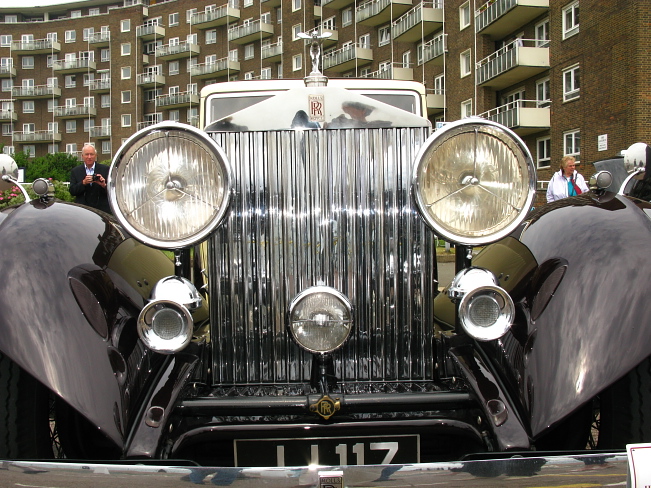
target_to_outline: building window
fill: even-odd
[[[177,26],[179,23],[179,14],[180,13],[177,12],[169,14],[168,20],[168,24],[170,27],[175,26]]]
[[[205,38],[205,44],[215,44],[217,41],[217,33],[216,29],[213,29],[206,31]]]
[[[471,75],[472,71],[471,54],[471,50],[469,49],[460,54],[460,75],[462,78]]]
[[[144,93],[144,98],[146,102],[151,102],[155,100],[156,98],[162,94],[162,90],[160,88],[147,90]]]
[[[24,124],[23,125],[23,131],[21,132],[31,134],[35,132],[35,124],[33,123],[26,123]]]
[[[383,46],[389,44],[391,40],[391,27],[392,26],[389,25],[382,27],[379,28],[378,33],[378,46]]]
[[[472,99],[468,99],[468,100],[462,102],[461,105],[461,118],[469,117],[473,115],[473,110],[472,106],[473,104]]]
[[[84,132],[88,133],[89,131],[90,133],[90,129],[95,126],[95,120],[93,119],[84,119]]]
[[[59,152],[59,145],[57,144],[48,144],[48,154],[55,154]]]
[[[196,83],[191,83],[186,85],[186,92],[190,94],[198,95],[199,94],[198,89],[198,84]]]
[[[28,154],[28,157],[32,157],[31,158],[35,157],[36,154],[35,149],[35,145],[23,145],[23,152]]]
[[[66,144],[66,153],[74,155],[76,155],[77,151],[77,144],[75,143],[70,143]]]
[[[34,69],[34,57],[32,56],[23,56],[22,59],[22,68],[25,69]]]
[[[569,155],[574,156],[578,161],[580,153],[580,130],[567,131],[569,132],[564,133],[564,155]]]
[[[13,124],[2,124],[2,135],[5,136],[9,136],[14,132],[14,128]]]
[[[33,100],[25,100],[27,101],[23,101],[23,113],[34,113],[35,111],[35,104]]]
[[[243,5],[245,7],[249,7],[253,5],[253,0],[244,0]]]
[[[131,77],[131,67],[122,67],[121,70],[121,79],[130,79]]]
[[[261,74],[260,78],[263,79],[271,79],[271,67],[261,68]]]
[[[470,2],[466,2],[459,7],[459,11],[460,31],[470,26],[471,21]]]
[[[131,90],[121,91],[121,101],[123,104],[126,103],[130,103],[131,101]]]
[[[78,18],[82,16],[82,14],[81,10],[74,10],[72,11],[71,12],[71,18]]]
[[[255,52],[254,48],[254,44],[248,44],[244,46],[244,59],[247,60],[254,58]]]
[[[345,27],[352,24],[353,22],[353,12],[352,8],[347,8],[341,12],[342,26]]]
[[[85,73],[87,74],[83,74],[83,86],[89,86],[94,80],[94,73]]]
[[[537,152],[536,156],[537,160],[537,167],[542,168],[549,167],[551,160],[551,141],[550,137],[544,137],[537,140]]]
[[[82,32],[82,39],[85,41],[87,41],[93,36],[94,32],[94,28],[92,27],[88,28],[84,28]]]
[[[359,47],[365,49],[369,49],[371,48],[370,39],[370,34],[365,34],[361,36],[360,36],[358,40],[359,42]]]
[[[0,47],[10,47],[11,45],[12,39],[12,35],[0,35]]]
[[[100,59],[102,62],[106,62],[110,61],[110,51],[108,48],[104,48],[100,50]]]
[[[172,121],[178,122],[180,119],[180,111],[178,110],[170,110],[168,115],[168,119]]]
[[[110,94],[102,94],[100,97],[100,106],[103,108],[109,108],[111,105],[111,101]]]
[[[124,127],[131,127],[132,122],[131,121],[131,114],[122,114],[121,119],[121,126]]]
[[[254,78],[254,74],[253,71],[249,71],[244,73],[244,80],[252,80]]]
[[[238,50],[237,48],[229,51],[229,61],[236,62],[238,61]]]
[[[297,24],[292,27],[292,33],[294,42],[295,41],[300,39],[298,35],[298,34],[302,32],[302,26],[301,24]]]
[[[292,10],[293,12],[301,9],[302,4],[302,0],[292,0]]]
[[[404,51],[402,55],[402,67],[405,68],[411,68],[412,64],[412,55],[411,51]]]
[[[5,23],[17,23],[18,21],[18,16],[13,14],[8,14],[10,15],[5,15]]]
[[[574,100],[580,96],[580,70],[579,65],[575,65],[563,71],[563,101],[569,101]]]
[[[192,23],[191,22],[192,17],[198,13],[198,9],[194,8],[195,9],[190,9],[186,10],[186,23],[188,24]]]
[[[577,1],[570,4],[563,9],[562,13],[562,17],[563,39],[566,39],[577,34],[579,31],[579,2]]]
[[[66,88],[75,88],[76,86],[76,75],[66,75],[64,79],[65,87]]]
[[[98,8],[89,8],[89,16],[93,16],[100,15],[100,9]]]
[[[121,55],[124,56],[129,56],[131,53],[131,44],[129,43],[122,43],[121,46]]]
[[[125,19],[120,21],[120,28],[121,32],[129,32],[130,30],[130,19]]]
[[[297,71],[302,69],[302,56],[303,55],[299,54],[292,57],[293,64],[293,71]]]
[[[76,31],[74,30],[67,30],[64,35],[65,43],[71,43],[76,42]]]
[[[548,78],[536,81],[536,97],[537,107],[549,107],[551,103],[550,98],[550,79]]]
[[[76,133],[77,129],[77,124],[76,120],[67,120],[66,123],[66,133]]]
[[[107,141],[102,141],[101,146],[101,150],[102,154],[110,154],[111,152],[111,141],[109,140]]]
[[[179,61],[170,61],[168,65],[168,72],[170,76],[179,74],[180,70],[180,65]]]
[[[545,20],[535,26],[535,47],[548,47],[550,38],[549,35],[549,19],[545,19]]]

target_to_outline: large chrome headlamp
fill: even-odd
[[[437,234],[447,240],[464,245],[483,245],[497,240],[509,234],[524,218],[531,207],[535,193],[536,182],[534,165],[527,147],[517,135],[502,125],[478,118],[471,118],[448,124],[433,134],[425,143],[417,157],[414,175],[414,193],[418,207],[424,218]]]
[[[110,202],[113,212],[123,225],[134,237],[151,246],[166,249],[180,248],[200,242],[221,222],[228,206],[230,195],[230,169],[225,153],[212,139],[203,132],[189,125],[167,121],[141,130],[128,139],[115,156],[109,174]]]
[[[289,328],[294,339],[301,348],[313,353],[329,353],[341,347],[347,340],[352,329],[352,308],[346,297],[335,289],[324,286],[316,286],[304,290],[291,302],[289,314]]]
[[[456,275],[448,289],[448,296],[454,301],[459,301],[459,318],[461,326],[469,335],[477,340],[486,341],[500,338],[509,330],[513,322],[515,314],[515,308],[512,298],[503,288],[499,287],[497,278],[488,270],[476,267],[471,267],[461,271]]]

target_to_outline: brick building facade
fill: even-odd
[[[330,77],[380,77],[421,81],[428,90],[428,115],[434,124],[476,114],[504,123],[525,139],[537,166],[541,192],[564,154],[575,154],[585,177],[590,175],[595,160],[613,157],[636,141],[651,142],[651,84],[646,80],[649,66],[651,3],[641,0],[617,1],[583,0],[436,0],[432,1],[402,0],[228,0],[210,4],[194,0],[87,0],[35,8],[0,7],[0,142],[6,151],[27,151],[36,157],[55,151],[78,152],[85,141],[95,144],[102,159],[109,159],[126,138],[145,125],[168,119],[198,125],[198,92],[207,84],[240,79],[301,78],[312,70],[307,43],[296,34],[316,29],[333,33],[324,43],[323,71]]]

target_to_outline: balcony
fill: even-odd
[[[371,26],[376,26],[393,21],[412,8],[412,4],[411,0],[370,0],[358,6],[356,10],[356,18],[358,23]]]
[[[212,62],[196,65],[192,67],[190,73],[192,78],[204,79],[211,78],[216,78],[224,76],[228,76],[231,74],[239,73],[240,69],[240,63],[236,61],[233,61],[226,57]]]
[[[476,33],[478,33],[490,36],[493,40],[501,39],[538,17],[549,11],[549,0],[487,0],[475,13],[475,25]]]
[[[13,141],[17,143],[48,143],[59,142],[63,139],[61,133],[47,130],[42,131],[20,132],[13,132]]]
[[[369,64],[373,61],[373,54],[371,48],[364,48],[360,47],[355,44],[352,44],[335,51],[324,54],[322,64],[324,70],[330,70],[336,72],[343,72],[362,66]]]
[[[266,60],[270,62],[280,62],[282,57],[283,51],[283,45],[281,41],[276,43],[267,45],[261,47],[261,59]]]
[[[13,110],[0,110],[0,122],[15,122],[17,119],[17,113]]]
[[[363,76],[361,77],[367,78],[408,81],[414,81],[413,73],[413,69],[403,67],[401,63],[396,63],[395,62],[396,66],[389,66],[389,67],[380,69]]]
[[[12,65],[0,65],[0,78],[12,78],[16,77],[17,71],[16,73],[16,68]]]
[[[48,39],[40,39],[42,40],[20,41],[11,41],[11,48],[12,54],[23,55],[48,54],[57,53],[61,52],[61,46],[59,42]]]
[[[144,24],[136,27],[136,36],[144,41],[151,41],[165,37],[165,30],[164,26],[156,24]]]
[[[61,96],[61,90],[58,86],[50,85],[39,85],[37,86],[18,86],[12,87],[12,97],[16,99],[40,99],[57,98]]]
[[[54,107],[54,116],[66,119],[71,119],[91,117],[96,116],[97,111],[95,107],[93,107],[81,104],[81,105],[64,106],[60,106]]]
[[[84,73],[90,71],[96,71],[96,63],[88,59],[82,58],[83,59],[67,60],[57,60],[53,62],[53,70],[58,74],[65,74]]]
[[[324,32],[328,32],[331,34],[329,37],[321,38],[322,48],[326,49],[337,44],[339,39],[338,32],[337,30],[325,29],[319,27],[315,27],[305,33],[311,37],[315,31],[317,34],[321,34]],[[308,46],[312,44],[312,39],[305,39],[305,45]]]
[[[240,18],[240,10],[228,4],[215,9],[209,10],[204,12],[196,13],[191,17],[190,24],[200,29],[206,29],[220,26],[232,23],[238,21]]]
[[[173,60],[183,58],[187,58],[199,55],[200,51],[199,45],[185,41],[175,44],[169,44],[156,47],[155,55],[157,59],[168,60]]]
[[[191,126],[199,128],[199,123],[200,119],[199,115],[188,116],[188,124],[193,125]]]
[[[153,73],[142,73],[137,75],[136,80],[137,85],[146,88],[151,88],[162,85],[165,85],[165,76]]]
[[[521,136],[525,136],[550,129],[550,107],[540,107],[538,101],[532,100],[517,100],[480,114],[480,116],[499,123],[511,129]]]
[[[328,8],[335,9],[339,10],[345,7],[354,5],[356,0],[322,0],[322,8]]]
[[[89,82],[89,91],[96,93],[106,93],[110,92],[111,86],[111,79],[100,79],[98,80],[93,80]]]
[[[440,113],[444,111],[446,107],[446,103],[444,90],[428,89],[426,93],[426,101],[427,111],[428,115],[432,115]]]
[[[273,25],[261,22],[260,19],[240,26],[235,26],[229,29],[228,34],[228,38],[229,42],[234,42],[238,44],[247,44],[256,41],[272,37],[274,34],[274,29]]]
[[[260,0],[260,3],[265,7],[273,8],[276,7],[280,7],[281,5],[281,0]]]
[[[156,99],[156,108],[165,108],[172,109],[192,105],[198,105],[199,101],[199,97],[197,94],[190,92],[181,92],[172,94],[157,96]]]
[[[90,128],[89,133],[89,137],[97,139],[109,139],[111,136],[111,126],[95,126]]]
[[[96,32],[89,35],[88,40],[89,45],[93,47],[108,47],[110,43],[110,32],[106,31]]]
[[[476,81],[477,85],[499,90],[507,87],[549,70],[549,47],[525,47],[524,44],[536,45],[534,40],[527,40],[517,39],[477,63],[476,70]]]
[[[423,2],[416,6],[394,22],[392,28],[394,41],[411,42],[416,42],[426,36],[435,32],[443,27],[443,5],[441,0],[434,2]]]
[[[447,52],[447,34],[441,34],[422,45],[422,47],[418,52],[418,58],[417,62],[418,66],[428,63],[435,66],[442,66],[444,59],[443,53]]]

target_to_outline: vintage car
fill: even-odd
[[[651,439],[649,359],[651,336],[647,290],[651,206],[646,201],[603,190],[609,181],[605,172],[593,178],[594,191],[531,211],[536,185],[533,161],[524,143],[509,129],[481,118],[467,118],[434,131],[425,116],[425,89],[419,83],[370,80],[328,80],[315,69],[305,80],[235,82],[211,85],[201,92],[201,128],[166,121],[136,132],[117,152],[110,169],[109,192],[114,217],[90,208],[49,198],[46,180],[33,185],[42,197],[0,212],[0,248],[3,256],[0,289],[0,458],[186,460],[203,465],[240,467],[422,463],[504,452],[623,448],[626,443]],[[437,282],[437,244],[441,238],[455,244],[457,274],[450,286]]]

